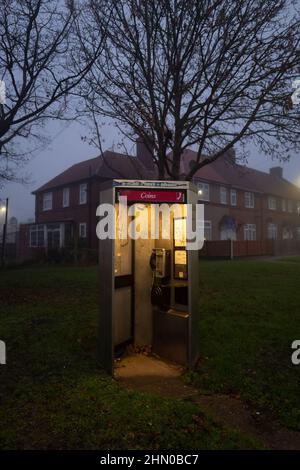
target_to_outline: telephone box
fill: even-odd
[[[114,180],[102,184],[100,194],[100,207],[108,207],[107,214],[113,206],[114,212],[109,215],[114,218],[113,237],[102,238],[99,242],[100,303],[100,315],[98,345],[98,364],[112,375],[114,371],[114,359],[122,355],[128,345],[150,348],[153,353],[161,357],[192,368],[197,359],[197,328],[199,287],[198,282],[198,251],[187,249],[186,231],[187,225],[187,205],[191,204],[195,207],[197,203],[197,188],[189,182],[171,181],[142,181]],[[144,231],[143,235],[125,238],[121,233],[124,228],[120,224],[125,224],[129,234],[133,227]],[[120,219],[121,203],[126,200],[128,210]],[[174,203],[179,211],[173,211],[159,212],[158,207],[171,208]],[[164,218],[169,218],[170,237],[165,234]]]

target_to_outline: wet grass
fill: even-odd
[[[96,268],[59,268],[45,267],[6,270],[0,273],[0,339],[5,341],[7,346],[7,366],[0,365],[0,449],[248,449],[261,447],[259,442],[230,429],[226,429],[216,424],[196,405],[187,401],[164,398],[149,394],[130,392],[121,387],[111,378],[98,369],[95,362],[98,301],[98,281]]]
[[[293,365],[291,361],[291,344],[296,339],[300,339],[300,266],[294,258],[273,262],[246,261],[204,262],[200,265],[201,280],[199,295],[199,340],[201,359],[198,373],[190,374],[190,380],[204,391],[239,395],[257,409],[271,412],[284,425],[300,431],[300,410],[299,401],[300,379],[300,366]]]

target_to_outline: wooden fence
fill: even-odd
[[[205,241],[203,248],[200,250],[199,255],[202,258],[219,258],[230,259],[243,257],[260,256],[273,256],[300,255],[300,240],[273,240],[251,241],[236,241],[226,240],[224,241]]]
[[[259,256],[272,256],[274,253],[274,244],[272,240],[265,240],[261,241],[233,241],[233,257],[238,257]]]

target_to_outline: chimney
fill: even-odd
[[[152,151],[148,150],[154,147],[151,144],[151,139],[149,138],[147,143],[148,147],[146,145],[143,138],[139,137],[136,141],[136,155],[138,159],[143,165],[146,169],[151,170],[153,170],[154,166],[153,159],[153,149]]]
[[[269,173],[270,171],[270,175],[275,176],[282,179],[283,177],[283,168],[281,167],[272,167],[271,169],[270,167]]]
[[[236,162],[236,153],[234,148],[232,147],[225,153],[225,157],[229,163],[230,162],[231,164],[235,164]]]

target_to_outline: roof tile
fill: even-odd
[[[231,159],[224,156],[212,163],[201,168],[196,172],[195,177],[201,179],[243,189],[265,193],[287,198],[300,199],[300,189],[285,179],[239,164],[233,163]],[[157,179],[157,173],[153,167],[153,171],[148,171],[136,157],[110,151],[105,151],[103,155],[89,160],[85,160],[70,167],[33,192],[35,193],[70,184],[78,181],[87,179],[92,176],[97,176],[103,179],[121,178],[128,179]],[[181,170],[183,180],[190,168],[191,162],[195,160],[197,153],[188,149],[184,152],[181,164]]]

